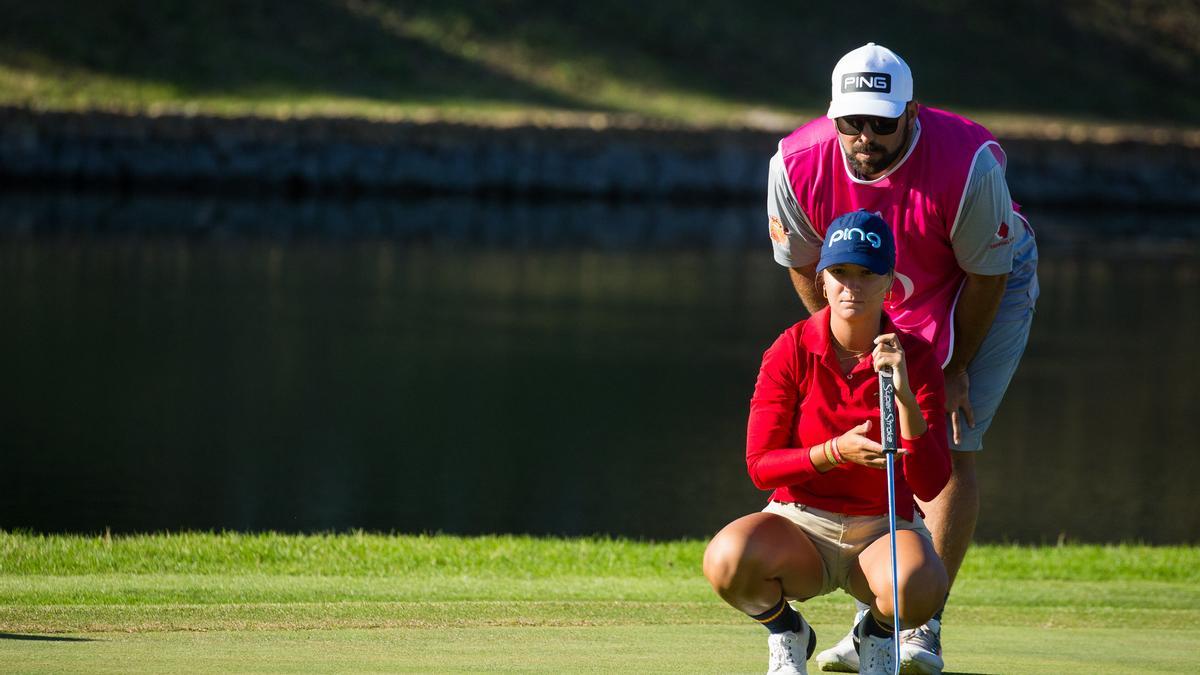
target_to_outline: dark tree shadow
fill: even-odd
[[[974,3],[896,2],[873,7],[868,22],[849,20],[842,5],[811,3],[782,10],[775,0],[662,0],[650,3],[619,0],[567,3],[556,0],[509,0],[503,3],[456,0],[298,0],[286,3],[270,0],[160,1],[0,0],[0,64],[85,78],[91,73],[170,88],[176,96],[284,97],[342,96],[381,102],[470,105],[481,102],[602,110],[588,94],[590,73],[601,72],[648,92],[665,89],[781,108],[821,109],[829,98],[829,73],[839,55],[870,40],[893,47],[915,67],[918,99],[962,109],[1054,114],[1107,119],[1189,121],[1200,117],[1200,45],[1186,28],[1200,13],[1183,2],[1166,8],[1156,22],[1114,2],[1044,3],[1034,0]],[[456,49],[462,44],[499,45],[524,71]],[[519,72],[553,73],[570,84],[548,88]]]
[[[1200,11],[1176,6],[1156,22],[1125,22],[1120,32],[1108,26],[1129,17],[1099,0],[1068,4],[1025,0],[967,3],[914,2],[873,4],[868,21],[847,20],[845,7],[837,3],[807,3],[790,7],[773,0],[660,0],[651,3],[609,2],[564,3],[559,0],[511,0],[503,4],[415,0],[403,2],[408,10],[444,23],[459,21],[486,35],[534,46],[550,59],[596,59],[624,78],[771,105],[816,108],[828,105],[830,73],[840,55],[871,40],[894,48],[914,67],[918,98],[969,108],[1116,117],[1170,117],[1191,122],[1200,114],[1200,45],[1188,29],[1163,27],[1189,23]]]
[[[44,3],[0,2],[0,63],[47,72],[63,71],[65,76],[101,75],[169,87],[181,96],[227,96],[250,98],[298,98],[337,95],[382,102],[459,103],[483,101],[577,109],[578,101],[438,47],[433,41],[404,33],[377,12],[353,11],[333,1],[305,0],[284,3],[265,0],[194,2],[171,0],[160,2],[53,0]]]

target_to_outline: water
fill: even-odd
[[[357,202],[245,202],[178,197],[124,199],[111,195],[0,195],[0,458],[0,528],[82,532],[211,529],[311,531],[357,529],[404,532],[606,534],[653,538],[705,536],[766,500],[747,479],[743,460],[746,411],[761,353],[782,329],[803,317],[784,271],[771,260],[760,204],[685,207],[661,203]],[[977,539],[1036,543],[1056,540],[1198,542],[1200,514],[1193,484],[1200,471],[1194,428],[1200,409],[1192,384],[1200,372],[1193,336],[1200,333],[1200,222],[1191,216],[1040,213],[1030,212],[1042,243],[1042,295],[1028,351],[979,460],[983,507]]]

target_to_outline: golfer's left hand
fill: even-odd
[[[890,333],[877,336],[874,341],[876,346],[872,352],[873,364],[876,373],[885,367],[891,367],[897,401],[907,406],[916,406],[916,398],[910,386],[907,373],[905,354],[896,334]]]

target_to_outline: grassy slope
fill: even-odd
[[[399,670],[467,669],[600,670],[736,671],[761,670],[762,632],[717,600],[697,572],[704,542],[641,543],[622,540],[426,537],[197,534],[114,538],[46,537],[0,533],[0,633],[84,637],[89,642],[0,639],[0,661],[26,671],[96,670],[97,663],[131,671],[211,670]],[[1200,549],[1184,547],[1074,546],[1055,548],[980,546],[971,552],[951,604],[947,645],[966,672],[1123,672],[1147,667],[1184,673],[1199,663],[1200,609]],[[838,593],[806,603],[803,610],[827,646],[844,629],[847,600]],[[1142,651],[1153,656],[1149,662],[1129,659]]]
[[[192,109],[230,113],[289,114],[319,113],[502,120],[509,116],[586,121],[593,112],[698,124],[789,125],[798,114],[818,112],[827,100],[828,72],[839,54],[870,39],[895,47],[916,67],[919,98],[996,120],[1072,119],[1194,123],[1200,116],[1200,9],[1186,3],[1097,0],[1060,4],[1027,1],[980,3],[918,1],[872,8],[869,31],[835,2],[781,15],[777,3],[698,1],[560,3],[549,0],[510,0],[503,2],[341,0],[165,2],[50,0],[37,3],[0,0],[0,101],[55,108]]]

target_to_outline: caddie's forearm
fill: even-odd
[[[948,373],[960,373],[966,370],[976,354],[995,318],[1005,291],[1008,275],[978,275],[968,273],[964,287],[959,297],[954,316],[955,333],[954,350],[950,360],[944,370]]]
[[[824,308],[827,303],[825,299],[817,290],[815,286],[815,275],[816,263],[804,266],[789,268],[789,275],[795,289],[803,304],[810,314],[814,314]]]

